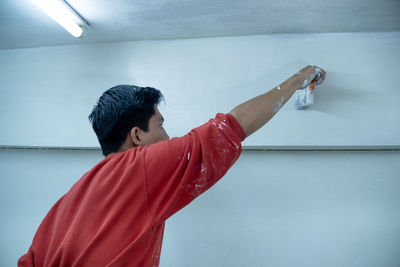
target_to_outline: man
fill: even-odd
[[[193,130],[183,137],[170,139],[162,126],[164,119],[156,107],[162,97],[161,92],[154,88],[123,85],[111,88],[102,95],[89,117],[99,140],[103,153],[106,157],[80,179],[51,209],[39,227],[28,252],[19,259],[18,266],[158,266],[164,229],[165,220],[182,208],[218,181],[237,160],[241,152],[241,142],[271,119],[293,94],[298,89],[304,88],[312,82],[322,84],[326,73],[320,68],[313,66],[307,66],[277,87],[238,106],[227,114],[217,114],[215,118]]]

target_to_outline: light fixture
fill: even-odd
[[[79,16],[75,10],[70,6],[66,2],[58,0],[32,0],[38,7],[52,18],[64,28],[71,34],[75,37],[80,37],[83,33],[83,27],[89,26],[88,25],[85,20]]]

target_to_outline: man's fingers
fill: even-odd
[[[317,74],[315,78],[316,84],[318,85],[322,84],[322,83],[325,79],[326,73],[323,69],[319,68],[316,68],[317,72]]]
[[[319,85],[324,81],[325,77],[326,74],[324,70],[316,66],[314,66],[314,71],[311,77],[311,81],[315,83],[317,85]]]

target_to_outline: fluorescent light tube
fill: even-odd
[[[38,7],[52,18],[71,34],[75,37],[79,37],[82,35],[83,31],[79,24],[85,24],[71,9],[67,7],[67,5],[63,3],[58,0],[32,0]]]

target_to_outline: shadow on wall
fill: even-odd
[[[361,91],[357,88],[363,88],[362,84],[365,83],[365,79],[362,75],[337,72],[329,72],[324,83],[320,86],[316,88],[314,95],[314,105],[310,107],[313,111],[314,110],[342,117],[349,117],[349,113],[354,113],[356,107],[368,110],[378,95],[379,92],[373,93],[366,91]]]

